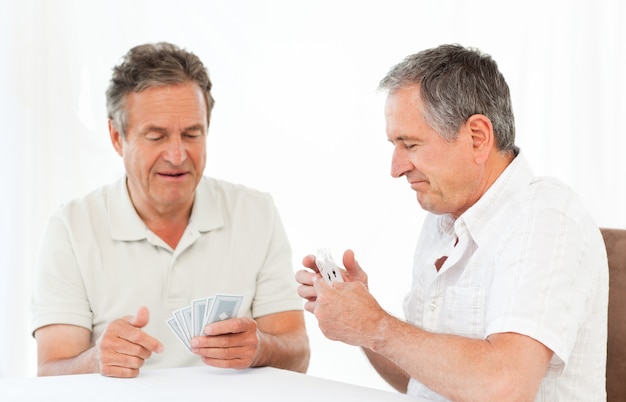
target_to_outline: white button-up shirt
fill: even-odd
[[[608,288],[608,269],[605,248],[600,232],[573,191],[556,179],[535,177],[525,159],[520,154],[476,204],[455,220],[449,215],[427,215],[415,252],[412,289],[405,299],[404,308],[407,321],[428,331],[484,339],[494,333],[515,332],[534,338],[552,350],[554,354],[537,395],[536,401],[604,401],[606,352]],[[445,399],[426,388],[415,379],[410,379],[409,393],[436,401]],[[433,263],[442,256],[448,257],[438,272]]]

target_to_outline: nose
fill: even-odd
[[[181,165],[185,161],[187,156],[184,144],[181,138],[177,136],[170,136],[168,141],[166,145],[166,149],[164,151],[164,156],[165,160],[176,166]]]
[[[401,146],[395,146],[394,149],[391,160],[391,176],[395,178],[401,177],[405,174],[412,169],[412,165],[409,158],[408,159],[407,151],[399,147]]]

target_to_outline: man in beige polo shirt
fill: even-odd
[[[53,214],[44,232],[38,256],[36,281],[32,304],[32,325],[38,348],[38,375],[51,375],[99,372],[112,377],[136,377],[142,367],[178,367],[205,364],[218,367],[239,368],[270,366],[303,372],[308,368],[309,349],[301,302],[296,292],[291,261],[291,252],[285,231],[271,197],[265,193],[205,176],[206,140],[212,107],[211,84],[205,67],[195,54],[168,43],[134,46],[115,69],[107,93],[110,137],[114,148],[123,160],[126,173],[119,181],[66,204]],[[204,329],[206,336],[193,337],[187,350],[165,323],[171,313],[194,300],[219,293],[243,295],[238,317],[211,324]]]

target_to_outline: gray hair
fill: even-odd
[[[424,117],[427,123],[448,141],[456,139],[459,129],[468,118],[475,114],[482,114],[489,118],[493,126],[497,150],[517,154],[519,150],[515,143],[515,125],[510,96],[509,88],[495,61],[490,56],[472,48],[467,48],[454,44],[428,49],[409,56],[393,67],[379,83],[379,88],[391,92],[401,88],[419,85],[421,98],[424,105]]]
[[[108,117],[124,137],[127,126],[127,117],[126,103],[127,95],[133,92],[138,92],[151,87],[166,85],[174,85],[189,82],[195,82],[203,92],[207,109],[207,128],[214,102],[210,91],[212,86],[207,70],[199,58],[194,54],[169,43],[161,42],[153,44],[145,44],[134,47],[124,56],[121,63],[113,68],[113,74],[108,88],[106,92],[106,100]]]

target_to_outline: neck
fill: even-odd
[[[470,202],[467,203],[464,208],[453,214],[454,219],[458,218],[460,215],[473,205],[483,196],[509,165],[515,157],[515,155],[511,153],[503,153],[494,149],[482,169],[479,180],[474,188],[474,193],[469,198]]]
[[[151,214],[147,215],[139,213],[141,218],[148,228],[171,247],[175,249],[181,238],[188,224],[191,211],[191,207],[185,210],[167,214]]]
[[[131,201],[136,211],[141,219],[148,228],[171,247],[175,249],[188,225],[193,205],[193,198],[188,202],[183,205],[177,205],[162,207],[157,206],[147,203],[143,203],[138,200],[135,200],[131,193]]]

